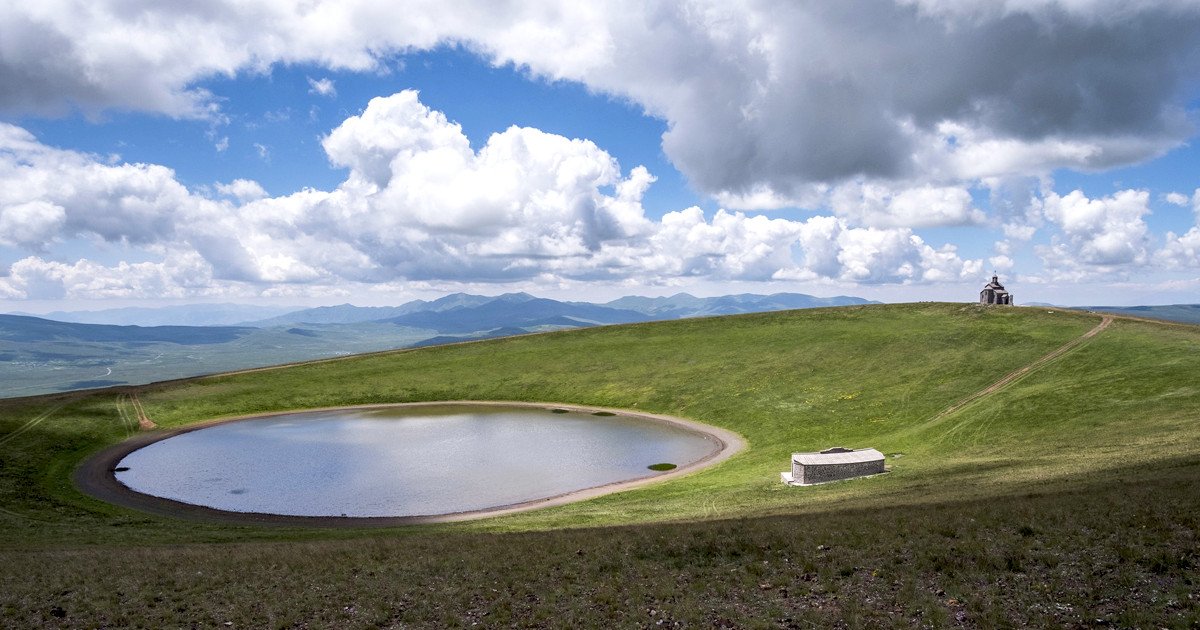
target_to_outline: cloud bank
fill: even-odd
[[[109,163],[97,156],[45,146],[20,127],[0,124],[0,224],[5,245],[29,251],[0,278],[0,293],[15,298],[178,297],[246,290],[265,292],[342,285],[404,282],[635,281],[645,285],[695,277],[722,280],[807,279],[870,283],[922,283],[973,277],[981,263],[961,259],[952,245],[935,248],[904,227],[857,228],[837,216],[817,216],[801,222],[720,210],[709,221],[698,207],[668,213],[659,220],[648,219],[641,199],[655,177],[641,165],[624,172],[613,157],[589,140],[571,139],[530,128],[513,127],[491,136],[475,151],[459,125],[421,103],[415,90],[372,99],[364,111],[333,129],[321,142],[332,165],[348,168],[346,180],[334,190],[307,189],[285,196],[269,197],[258,183],[244,179],[217,185],[209,196],[186,188],[167,167],[148,164]],[[107,267],[86,259],[68,264],[47,259],[40,253],[68,239],[90,239],[155,255],[157,261]],[[932,190],[934,198],[954,196]]]
[[[954,187],[986,178],[1042,175],[1061,167],[1092,171],[1147,160],[1179,145],[1193,133],[1187,109],[1200,65],[1200,4],[1168,0],[1012,0],[1008,1],[880,0],[813,2],[695,0],[566,4],[546,1],[441,3],[407,2],[401,15],[386,0],[162,3],[98,0],[91,2],[8,3],[0,13],[0,112],[43,114],[68,111],[140,110],[182,117],[219,116],[220,99],[199,86],[205,78],[269,72],[274,64],[311,64],[333,70],[375,71],[398,55],[445,45],[466,45],[497,64],[515,64],[538,76],[580,82],[594,90],[631,100],[669,124],[661,143],[667,155],[697,188],[733,208],[805,204],[821,186],[868,180],[894,181],[893,187]],[[944,220],[971,221],[949,193],[940,194],[936,213],[950,213]],[[329,79],[311,80],[318,95],[335,92]]]

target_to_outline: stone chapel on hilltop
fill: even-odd
[[[980,293],[979,300],[980,304],[991,305],[989,304],[1013,305],[1013,298],[1012,294],[1005,290],[1004,286],[998,282],[998,275],[993,275],[991,281],[983,289]]]

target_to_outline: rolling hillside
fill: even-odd
[[[404,347],[434,336],[436,331],[423,331],[391,324],[361,323],[349,325],[308,325],[270,328],[219,326],[126,326],[60,322],[34,317],[0,315],[0,398],[81,389],[134,384],[292,362]]]
[[[182,616],[206,625],[267,626],[611,625],[850,626],[1177,626],[1200,624],[1195,598],[1200,466],[1200,327],[1118,319],[1099,331],[1101,316],[1080,312],[917,303],[820,309],[594,328],[399,352],[145,387],[0,401],[0,613],[18,625],[168,625]],[[75,491],[69,474],[85,455],[130,435],[129,394],[159,426],[179,426],[214,417],[333,405],[452,399],[551,401],[636,409],[682,416],[737,431],[750,443],[744,452],[718,466],[674,481],[564,506],[455,525],[393,530],[308,530],[222,526],[151,516],[100,503]],[[892,471],[883,477],[798,489],[778,483],[791,452],[835,445],[879,448]]]
[[[40,318],[8,315],[0,315],[0,340],[11,342],[63,342],[67,343],[118,342],[135,344],[156,343],[171,343],[183,345],[202,345],[224,343],[235,340],[252,332],[252,328],[226,327],[158,326],[152,327],[85,324],[60,322]]]
[[[116,309],[92,312],[58,313],[65,321],[26,316],[0,315],[0,398],[119,385],[136,385],[148,382],[407,347],[419,347],[563,329],[700,316],[867,303],[864,299],[847,297],[821,298],[801,294],[743,295],[697,298],[683,293],[669,298],[628,297],[609,304],[556,301],[521,293],[487,296],[456,293],[432,301],[416,300],[395,307],[361,307],[348,304],[297,310],[235,326],[129,325],[87,324],[80,321],[244,321],[239,315],[277,311],[272,308],[225,304]],[[616,303],[628,303],[629,308],[618,308]]]

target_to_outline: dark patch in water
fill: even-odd
[[[664,471],[671,470],[677,468],[676,464],[664,462],[665,463],[658,463],[648,466],[649,470],[660,471]]]
[[[238,488],[240,489],[234,489],[229,491],[230,494],[239,495],[244,494],[248,492],[248,490],[243,488]]]
[[[565,409],[556,408],[551,410],[552,413],[559,414],[564,414],[569,413],[569,411]]]
[[[611,416],[615,416],[616,414],[612,412],[602,411],[596,411],[598,412],[594,412],[590,415],[597,416],[605,416],[603,417]]]
[[[130,470],[130,467],[126,466],[119,466],[121,467],[116,467],[112,469],[112,472],[122,472]]]

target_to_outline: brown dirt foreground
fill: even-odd
[[[213,523],[350,528],[392,526],[463,521],[498,516],[517,512],[556,506],[635,488],[679,477],[723,462],[745,448],[746,441],[734,432],[682,418],[627,410],[552,403],[533,403],[509,401],[439,401],[431,402],[335,407],[286,411],[218,419],[167,430],[142,433],[97,453],[80,464],[73,476],[74,483],[84,493],[110,503],[157,515]],[[555,408],[584,413],[606,412],[626,417],[673,425],[703,435],[713,443],[714,449],[703,458],[665,473],[654,473],[641,477],[539,499],[480,510],[435,515],[380,517],[297,516],[226,511],[153,496],[133,491],[115,478],[114,469],[125,456],[150,444],[181,434],[230,422],[296,413],[348,410],[433,407],[448,405],[530,408],[545,409]]]
[[[551,628],[1200,628],[1200,492],[1200,459],[1187,457],[1150,467],[1130,466],[1103,480],[1081,477],[1068,487],[974,501],[729,520],[511,534],[431,532],[423,528],[343,540],[0,550],[0,627],[368,628],[518,627]]]

